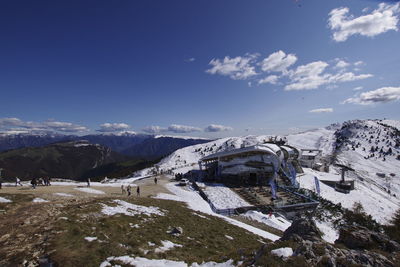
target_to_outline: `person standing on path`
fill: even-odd
[[[157,184],[157,180],[158,181],[156,176],[154,179],[154,183]]]
[[[127,188],[128,198],[131,194],[131,186],[129,185],[128,184]]]
[[[1,173],[3,169],[1,167],[0,169],[0,189],[2,189],[2,182],[3,182]]]
[[[137,186],[137,191],[136,189],[137,193],[137,196],[140,197],[140,188],[141,187]]]
[[[37,182],[36,178],[32,178],[31,183],[33,189],[36,189]]]
[[[87,187],[90,187],[90,178],[87,178]]]

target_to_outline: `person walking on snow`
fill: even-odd
[[[16,186],[15,184],[16,188],[18,185],[23,186],[21,183],[21,181],[18,177],[14,178],[16,179]]]
[[[87,178],[87,187],[90,187],[90,178]]]

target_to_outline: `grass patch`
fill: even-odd
[[[0,196],[12,201],[13,202],[4,203],[0,203],[0,210],[4,210],[6,211],[12,208],[16,208],[15,207],[27,202],[31,202],[34,198],[34,196],[30,194],[6,194],[2,193]]]
[[[194,262],[213,261],[219,262],[231,259],[238,261],[243,254],[250,254],[261,247],[262,238],[234,225],[229,224],[222,219],[200,213],[206,218],[195,215],[193,210],[186,208],[184,204],[179,202],[146,198],[128,200],[137,205],[158,207],[165,212],[165,216],[152,215],[151,217],[144,215],[131,216],[121,215],[108,216],[101,214],[101,203],[112,205],[109,199],[99,199],[65,209],[61,217],[67,217],[69,220],[58,220],[57,225],[58,235],[51,239],[50,246],[53,251],[50,256],[52,260],[65,266],[97,266],[109,256],[118,256],[129,255],[140,256],[153,259],[164,259],[184,261],[189,264]],[[182,245],[182,247],[169,250],[162,253],[155,253],[154,249],[161,246],[162,240],[168,240],[176,244]],[[178,237],[167,233],[168,227],[183,227],[183,234]],[[84,238],[89,236],[99,238],[95,241],[87,242]],[[226,235],[233,237],[233,240],[229,240]],[[152,247],[148,242],[156,244]]]

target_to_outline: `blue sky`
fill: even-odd
[[[400,9],[398,1],[322,1],[318,0],[244,1],[186,1],[80,1],[4,1],[0,3],[1,36],[0,49],[0,131],[45,130],[79,134],[128,130],[140,132],[216,137],[251,134],[274,134],[306,129],[357,118],[385,118],[399,119],[400,79],[400,38],[399,27]]]

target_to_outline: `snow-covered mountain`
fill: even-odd
[[[400,203],[397,197],[400,193],[400,159],[400,142],[399,121],[387,120],[353,120],[338,124],[334,124],[327,127],[315,129],[295,134],[279,137],[287,140],[289,144],[299,148],[312,148],[322,150],[323,156],[330,156],[333,163],[345,164],[354,168],[355,172],[346,173],[346,177],[356,180],[355,189],[348,194],[339,193],[331,187],[321,183],[321,196],[335,203],[339,203],[345,207],[351,209],[355,202],[361,202],[366,212],[379,222],[387,223],[395,211],[400,208]],[[176,173],[184,173],[192,169],[197,169],[199,160],[205,156],[217,152],[258,144],[270,139],[270,135],[250,136],[224,138],[205,143],[187,147],[178,150],[162,160],[159,165],[159,169],[166,171],[172,171]],[[340,169],[332,165],[329,173],[320,172],[305,168],[305,174],[298,178],[302,187],[314,190],[314,175],[321,180],[340,180]],[[136,175],[145,175],[152,170],[146,169]],[[375,152],[370,152],[373,146]]]

